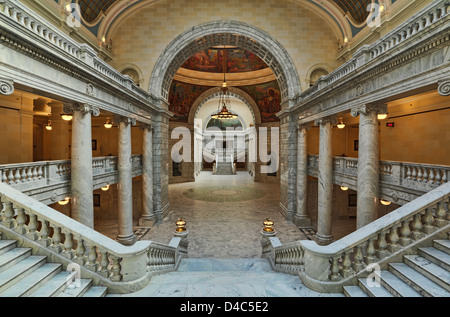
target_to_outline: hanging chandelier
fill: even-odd
[[[211,118],[216,119],[233,119],[238,117],[238,115],[231,113],[228,108],[230,107],[231,103],[226,80],[226,66],[227,68],[226,55],[224,50],[224,63],[223,67],[224,71],[224,81],[222,85],[221,93],[219,99],[218,112],[212,115]]]

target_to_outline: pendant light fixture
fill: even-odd
[[[225,52],[225,46],[223,52],[224,60],[223,66],[224,72],[224,81],[222,85],[222,88],[221,93],[219,99],[218,112],[211,116],[211,118],[216,119],[225,119],[225,120],[237,118],[238,117],[237,115],[230,112],[228,108],[228,106],[229,108],[231,103],[226,80],[227,61],[226,58],[227,54]]]

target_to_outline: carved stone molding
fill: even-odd
[[[309,123],[305,124],[301,124],[298,126],[298,130],[299,132],[303,130],[308,131],[311,129],[311,124]]]
[[[359,106],[355,108],[351,109],[351,114],[353,117],[357,117],[361,114],[367,114],[373,112],[377,113],[378,114],[385,114],[389,111],[386,104],[367,104],[365,105]]]
[[[86,94],[90,96],[94,96],[94,87],[90,82],[88,85],[87,83],[86,90]]]
[[[450,94],[450,80],[447,81],[441,82],[440,82],[438,87],[438,91],[440,95],[445,96],[449,96]]]
[[[14,82],[11,80],[4,79],[0,78],[0,94],[3,95],[9,95],[13,94],[14,90]]]
[[[72,114],[76,111],[81,112],[84,114],[90,113],[94,116],[96,117],[100,115],[100,109],[97,107],[84,103],[83,104],[79,103],[72,103],[68,104],[64,104],[63,108],[63,112],[67,114]]]
[[[118,124],[120,123],[124,123],[129,124],[135,126],[137,122],[135,118],[131,118],[122,116],[114,116],[114,123]]]
[[[316,120],[314,122],[315,125],[317,126],[329,123],[332,125],[336,125],[338,122],[338,121],[337,117],[333,115],[333,116],[324,117]]]

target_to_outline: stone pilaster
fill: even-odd
[[[71,165],[71,181],[72,203],[72,218],[89,227],[94,229],[93,194],[93,181],[92,158],[92,146],[91,119],[92,115],[97,116],[101,113],[98,108],[85,104],[78,104],[65,104],[63,108],[64,112],[73,114],[72,127],[72,142]]]
[[[380,113],[387,113],[387,105],[365,105],[352,110],[351,114],[355,117],[359,115],[359,140],[358,163],[357,205],[357,230],[378,218],[379,186],[379,143],[378,120],[377,115]]]
[[[318,218],[316,240],[318,244],[327,245],[333,241],[331,222],[332,217],[333,173],[332,139],[332,126],[338,122],[335,117],[326,117],[315,121],[315,125],[319,125],[320,129],[319,152],[319,166],[318,189]]]
[[[308,164],[307,141],[307,131],[311,128],[311,124],[307,124],[298,126],[297,158],[297,210],[294,218],[294,222],[298,227],[303,228],[307,228],[311,226],[311,221],[307,214],[307,202],[308,190],[307,186],[308,180]]]
[[[153,226],[156,218],[153,209],[154,208],[153,203],[153,134],[152,127],[148,125],[141,125],[143,132],[143,147],[142,166],[143,170],[142,179],[142,209],[143,207],[141,219],[139,221],[139,226]]]
[[[133,245],[136,241],[136,237],[133,231],[133,201],[132,178],[132,171],[131,126],[137,123],[134,119],[120,117],[115,119],[119,126],[118,162],[118,218],[119,232],[117,238],[119,242],[125,245]]]

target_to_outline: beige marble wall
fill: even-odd
[[[294,61],[302,84],[302,91],[307,88],[306,75],[309,69],[316,64],[321,63],[333,68],[339,65],[336,61],[337,53],[337,41],[331,28],[313,12],[290,1],[270,0],[252,0],[243,2],[236,0],[211,2],[206,0],[195,1],[183,0],[174,2],[166,0],[154,2],[128,18],[120,27],[113,38],[113,49],[114,59],[111,64],[118,68],[129,63],[133,63],[139,67],[146,77],[143,87],[147,91],[151,74],[156,61],[171,41],[190,28],[208,22],[222,20],[231,20],[244,22],[254,26],[268,33],[285,48]]]

